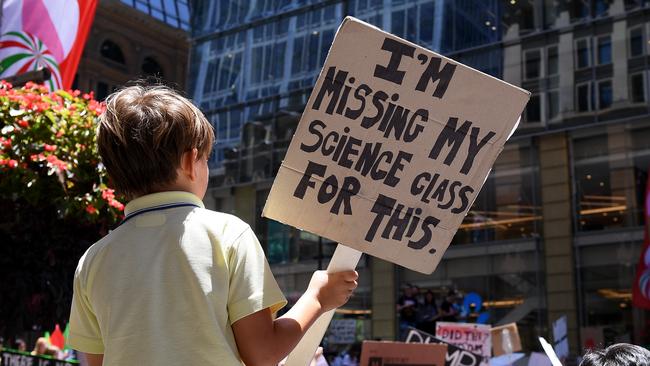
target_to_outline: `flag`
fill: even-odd
[[[64,345],[64,349],[70,349],[68,343],[70,329],[70,325],[71,324],[67,323],[65,329],[63,333],[65,346]]]
[[[638,262],[635,280],[633,286],[633,306],[640,308],[650,309],[650,239],[649,230],[650,224],[649,220],[650,214],[650,175],[649,173],[648,182],[646,186],[645,207],[644,245]]]
[[[64,348],[64,344],[65,342],[63,334],[58,323],[55,326],[55,330],[51,333],[50,338],[50,344],[57,347],[61,350]]]
[[[94,16],[98,0],[4,0],[2,7],[2,22],[0,28],[0,79],[44,68],[48,68],[52,76],[46,83],[50,90],[62,89],[70,89]]]

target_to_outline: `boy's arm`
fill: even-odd
[[[103,354],[94,354],[88,353],[78,352],[78,358],[82,366],[102,366],[103,360]]]
[[[355,271],[350,271],[328,274],[324,271],[316,271],[313,276],[306,292],[286,314],[274,321],[269,307],[243,318],[233,323],[232,327],[239,352],[243,362],[248,366],[267,365],[276,365],[293,350],[307,330],[319,316],[329,310],[342,306],[349,298],[356,287],[358,275]]]

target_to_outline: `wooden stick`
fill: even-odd
[[[289,355],[286,362],[285,366],[308,366],[313,358],[314,354],[324,335],[334,314],[335,310],[330,310],[317,319],[303,337],[299,343]],[[332,273],[350,270],[354,270],[359,262],[362,252],[353,249],[340,244],[338,244],[327,269],[327,273]]]

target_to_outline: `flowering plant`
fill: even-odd
[[[8,82],[0,81],[0,200],[38,208],[42,206],[55,207],[58,216],[62,218],[76,218],[88,223],[101,223],[109,225],[116,222],[121,217],[124,206],[120,199],[107,185],[107,174],[99,159],[96,146],[96,119],[105,109],[104,105],[94,99],[92,93],[82,94],[77,90],[49,92],[47,87],[29,82],[23,88],[13,88]]]

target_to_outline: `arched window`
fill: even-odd
[[[162,68],[160,65],[154,58],[150,57],[146,57],[143,61],[142,66],[142,71],[145,75],[149,75],[161,77],[164,77],[164,73]]]
[[[100,50],[100,54],[104,57],[110,60],[121,64],[125,64],[125,60],[124,55],[120,47],[114,42],[110,40],[105,40],[102,44]]]

